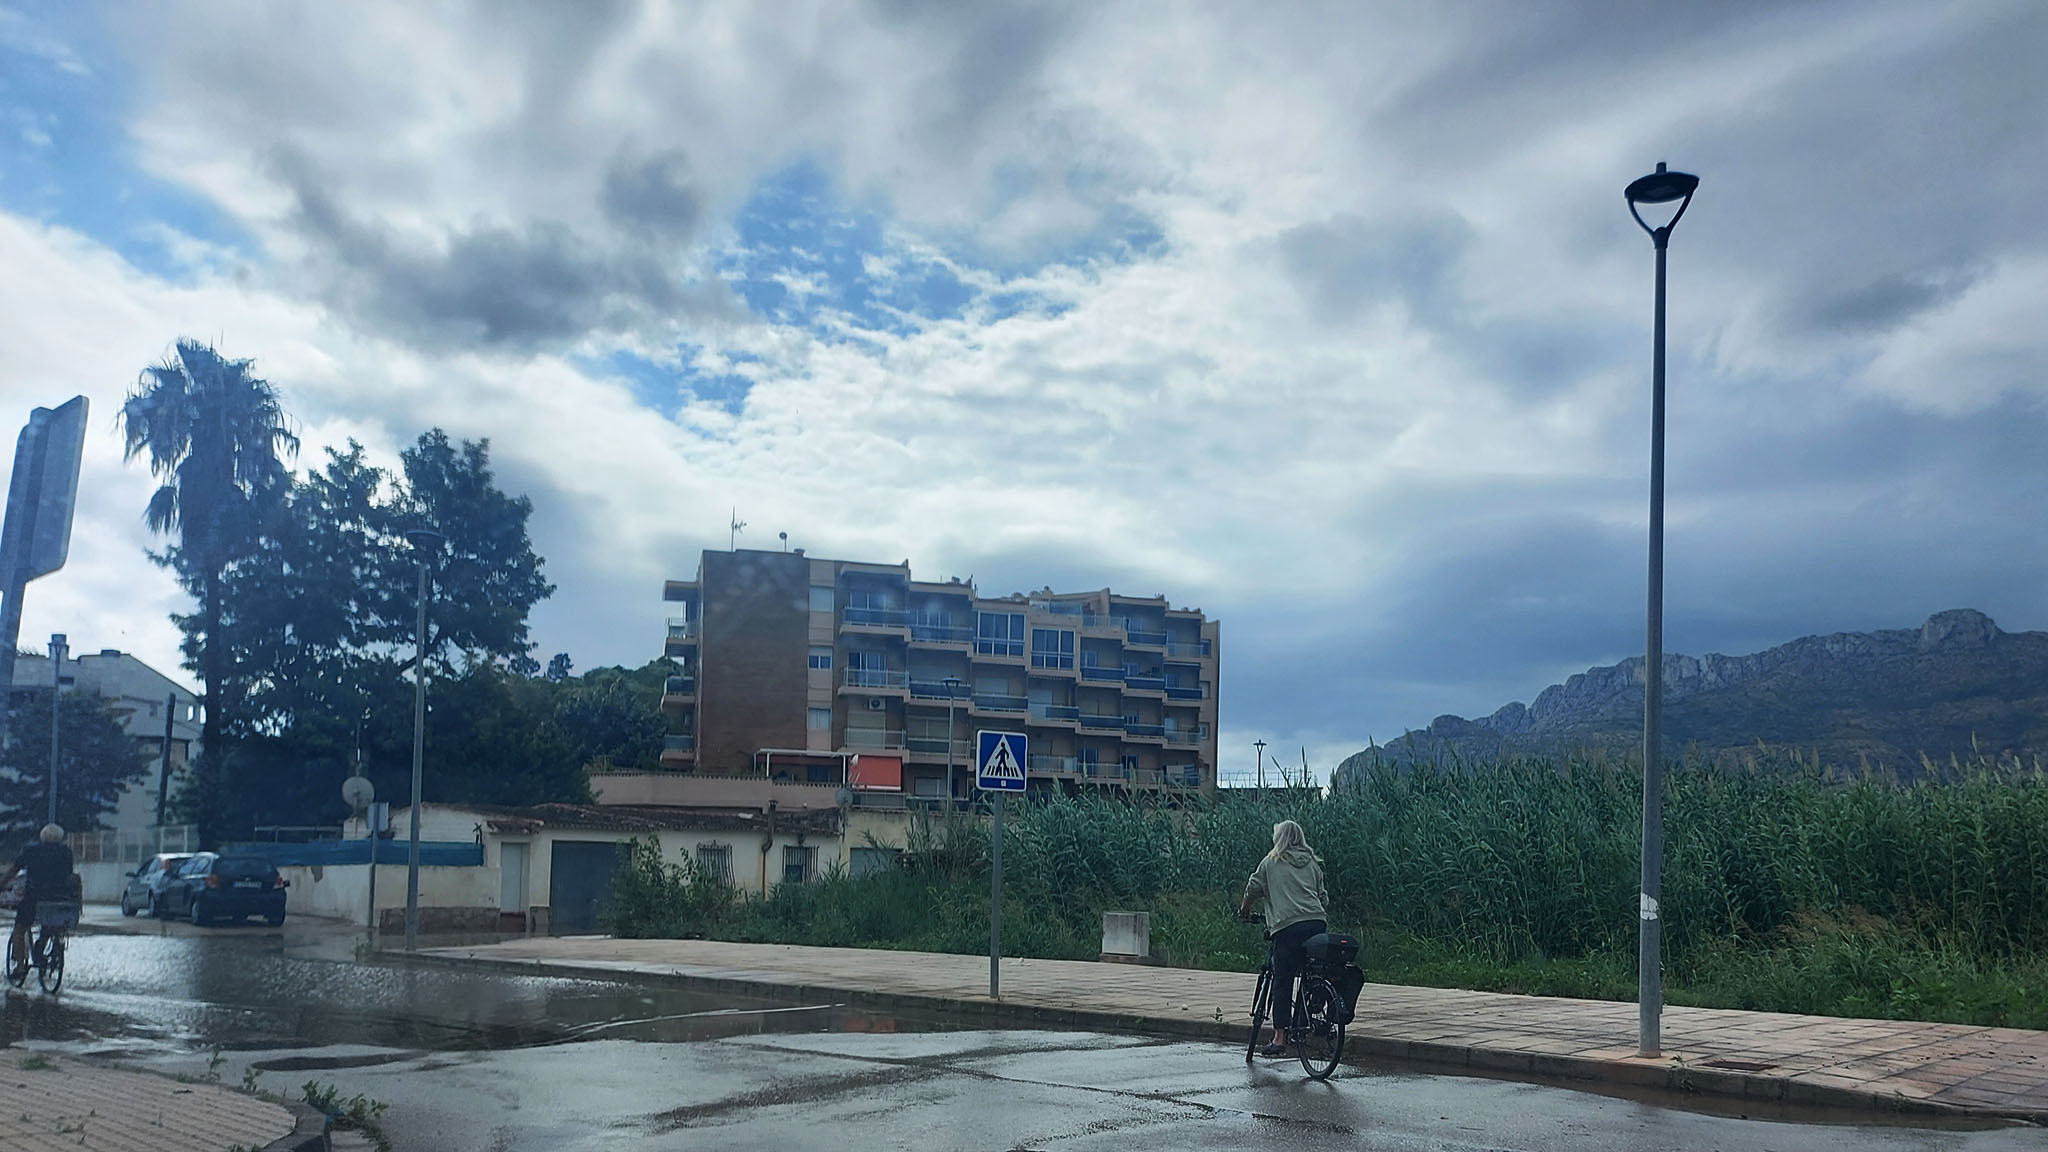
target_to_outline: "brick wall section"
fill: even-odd
[[[806,737],[809,563],[802,555],[745,550],[703,553],[701,576],[702,629],[698,727],[698,769],[709,774],[746,771],[759,748],[803,748]]]

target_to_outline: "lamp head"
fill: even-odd
[[[446,543],[447,538],[440,532],[426,528],[407,529],[404,534],[406,538],[416,550],[424,551]]]
[[[1659,162],[1654,173],[1636,179],[1626,186],[1625,194],[1632,216],[1658,246],[1662,246],[1686,209],[1699,183],[1699,178],[1692,174],[1668,170],[1665,163]],[[1662,204],[1676,202],[1679,206],[1668,222],[1657,228],[1646,223],[1638,210],[1638,204]]]

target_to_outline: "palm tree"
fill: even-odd
[[[177,535],[177,545],[164,558],[198,602],[197,620],[186,625],[188,658],[196,655],[205,698],[201,754],[197,768],[198,821],[203,842],[213,843],[226,725],[233,706],[224,688],[229,671],[223,639],[222,573],[232,564],[254,552],[266,517],[286,492],[289,476],[279,453],[295,454],[299,445],[272,385],[253,374],[253,360],[228,360],[212,347],[181,338],[170,357],[144,370],[120,412],[128,460],[147,453],[151,473],[163,481],[146,506],[145,519],[152,532]]]

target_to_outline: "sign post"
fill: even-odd
[[[1000,937],[1002,882],[1002,821],[1005,793],[1024,791],[1028,745],[1027,734],[982,730],[977,733],[977,789],[992,793],[991,857],[990,998],[1000,1000]]]

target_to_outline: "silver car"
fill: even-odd
[[[132,917],[141,910],[148,909],[152,915],[160,915],[160,893],[164,881],[178,872],[179,868],[194,854],[186,853],[168,853],[153,856],[137,870],[126,874],[126,883],[120,899],[120,908],[123,915]]]

